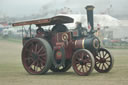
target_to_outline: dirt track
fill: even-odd
[[[22,48],[21,43],[9,42],[1,40],[0,41],[0,85],[127,85],[128,81],[128,49],[111,49],[112,52],[115,58],[115,61],[113,69],[109,73],[103,74],[98,73],[94,70],[92,74],[88,76],[80,76],[76,75],[72,69],[72,67],[68,72],[62,73],[57,73],[49,72],[45,75],[31,75],[26,72],[23,67],[21,61],[21,50]]]

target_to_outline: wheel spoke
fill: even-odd
[[[42,57],[43,60],[46,61],[46,57]]]
[[[29,57],[25,58],[25,60],[33,60],[33,58],[32,57]]]
[[[104,58],[104,51],[102,51],[102,55]]]
[[[31,53],[31,50],[27,48],[24,50],[27,51],[29,53]]]
[[[100,62],[99,67],[100,69],[101,64]]]
[[[43,65],[44,63],[43,67],[45,65],[46,61],[40,58],[39,57],[39,60]]]
[[[84,53],[79,53],[78,55],[79,57],[77,58],[82,58],[82,54]]]
[[[34,52],[38,53],[37,52],[38,46],[36,43],[34,50]]]
[[[105,64],[108,66],[110,65],[106,62]]]
[[[34,52],[33,47],[34,49],[34,43],[32,43],[31,46],[33,52]]]
[[[108,57],[104,59],[107,59],[111,57],[108,56]]]
[[[110,60],[106,60],[106,62],[112,62]]]
[[[95,58],[95,62],[99,62],[100,60],[100,59],[97,55]]]
[[[36,72],[38,72],[38,65],[39,65],[37,61],[36,68]]]
[[[77,56],[76,59],[77,62],[78,60],[78,63],[81,58]]]
[[[101,62],[97,61],[96,60],[96,64],[99,64]]]
[[[87,63],[91,63],[91,60],[89,58],[85,61],[87,61]]]
[[[86,73],[88,70],[86,65],[85,64]]]
[[[79,66],[81,66],[79,70],[81,73],[82,67],[82,65]]]
[[[81,65],[80,64],[76,64],[77,68]]]
[[[100,52],[99,53],[99,57],[102,58]]]
[[[35,53],[35,44],[33,42],[31,47],[32,51],[33,52]]]
[[[42,63],[40,61],[40,70],[44,67]],[[41,67],[42,67],[42,68],[41,69]]]
[[[83,73],[84,71],[83,65],[82,64],[82,68],[81,66]]]
[[[102,71],[104,67],[103,64],[102,62],[102,64]]]
[[[37,56],[41,56],[42,57],[47,55],[45,54],[40,54]]]
[[[37,52],[39,54],[43,48],[42,46]]]
[[[31,65],[30,64],[29,68],[33,67],[31,66],[34,65],[36,62],[37,61],[33,61]]]
[[[45,52],[47,51],[42,49],[41,53],[47,53]]]
[[[85,65],[89,68],[91,67],[89,65]]]
[[[84,53],[82,51],[81,56],[81,58],[84,59]]]
[[[106,52],[103,57],[104,59],[107,54]]]
[[[39,59],[40,62],[44,62],[44,60],[40,58]]]
[[[34,65],[34,71],[36,71],[36,65]]]
[[[103,67],[104,65],[106,71],[107,68],[103,62]]]

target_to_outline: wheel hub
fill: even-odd
[[[32,58],[33,56],[34,60],[38,60],[38,55],[34,53],[32,53]]]
[[[106,59],[102,58],[100,60],[101,63],[105,63],[106,61]]]
[[[83,60],[81,58],[79,61],[80,65],[84,65]]]

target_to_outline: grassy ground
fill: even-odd
[[[31,75],[26,72],[23,67],[21,61],[21,53],[22,45],[21,43],[11,42],[13,41],[0,40],[0,85],[127,85],[128,83],[128,49],[110,49],[110,50],[114,56],[115,57],[115,61],[113,69],[112,68],[111,72],[104,74],[99,73],[94,70],[92,74],[88,76],[80,76],[76,75],[72,69],[72,67],[68,72],[62,73],[57,73],[49,72],[45,75]]]

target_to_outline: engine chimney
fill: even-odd
[[[90,33],[92,33],[92,32],[94,29],[93,21],[94,23],[93,18],[93,12],[94,6],[90,5],[89,5],[85,7],[87,11],[87,17],[88,23],[88,27],[90,27]]]

